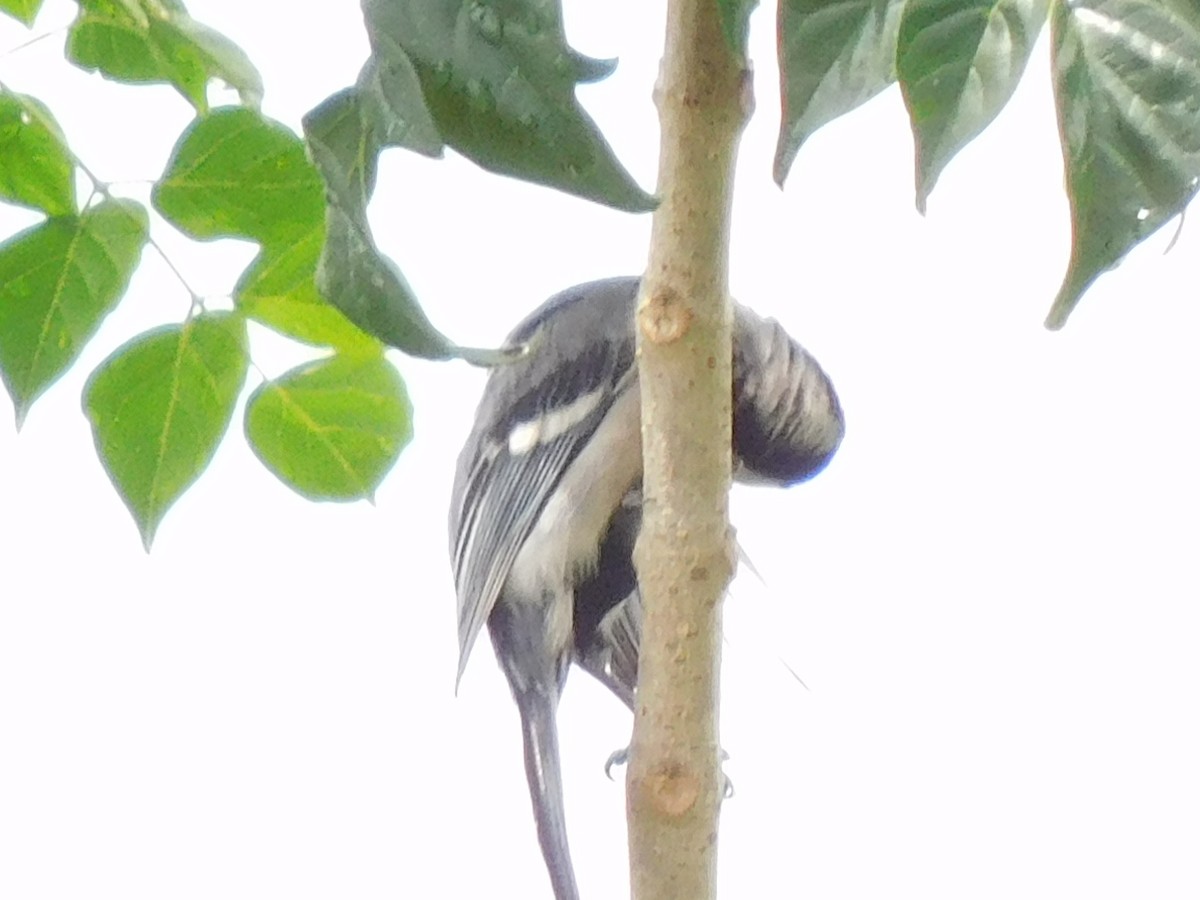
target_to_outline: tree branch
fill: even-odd
[[[639,665],[639,686],[627,787],[632,889],[634,900],[701,899],[715,896],[717,818],[723,789],[717,738],[721,602],[734,568],[727,507],[731,464],[731,306],[728,293],[728,235],[736,147],[749,110],[749,73],[727,44],[716,0],[669,0],[664,60],[655,94],[662,130],[658,191],[661,202],[654,215],[650,253],[637,315],[645,465],[643,525],[635,556],[646,613]]]

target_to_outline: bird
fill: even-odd
[[[459,649],[458,682],[484,624],[518,709],[523,733],[525,769],[540,843],[555,900],[579,900],[566,829],[556,718],[558,704],[571,662],[593,675],[632,711],[635,704],[642,610],[632,555],[642,518],[642,451],[634,316],[641,279],[627,276],[580,284],[555,294],[515,327],[505,343],[529,351],[490,371],[471,429],[457,461],[449,514],[450,554],[457,600]],[[812,478],[826,466],[844,437],[844,418],[833,384],[814,358],[777,323],[735,303],[732,342],[732,458],[736,481],[787,486]]]

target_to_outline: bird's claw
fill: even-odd
[[[612,752],[606,761],[604,767],[605,776],[614,781],[612,774],[612,769],[617,766],[623,766],[628,762],[629,754],[629,748],[625,747]],[[735,792],[732,780],[726,776],[722,768],[720,775],[722,782],[721,792],[723,800],[733,798]],[[720,754],[722,762],[726,761],[730,756],[723,749]]]
[[[612,776],[611,771],[614,766],[622,766],[627,763],[629,755],[629,748],[625,747],[612,752],[606,761],[604,768],[605,774],[610,781],[614,780]]]

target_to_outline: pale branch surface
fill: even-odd
[[[736,147],[750,107],[749,75],[724,35],[718,5],[707,0],[675,0],[669,3],[664,58],[655,95],[662,128],[658,190],[660,205],[654,214],[651,248],[637,315],[643,418],[645,517],[635,556],[646,610],[627,797],[633,898],[658,899],[715,897],[717,819],[723,790],[718,744],[718,676],[721,602],[733,570],[727,501],[731,467],[731,305],[728,293],[728,234]]]

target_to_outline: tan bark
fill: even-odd
[[[651,247],[637,314],[645,464],[644,522],[635,555],[646,612],[640,660],[638,697],[627,784],[632,893],[635,900],[700,900],[715,897],[717,820],[723,788],[718,743],[718,679],[721,603],[734,567],[727,500],[730,480],[731,310],[728,288],[728,235],[736,147],[749,109],[749,74],[728,45],[721,28],[717,0],[669,0],[665,53],[655,93],[662,129],[658,190],[661,204],[654,214]]]

